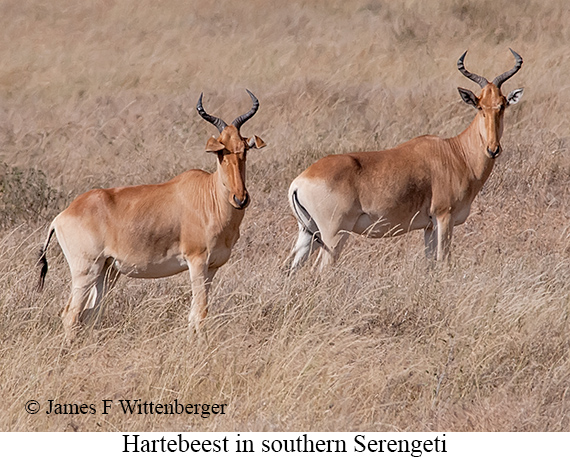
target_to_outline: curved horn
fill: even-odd
[[[250,96],[253,102],[253,106],[250,111],[236,118],[232,123],[235,127],[239,130],[242,125],[254,115],[257,111],[259,107],[259,101],[250,91],[246,89],[247,92]]]
[[[202,103],[203,93],[201,93],[196,108],[201,117],[205,120],[211,123],[218,129],[221,134],[227,125],[222,119],[207,114],[203,108]]]
[[[493,85],[494,83],[499,89],[503,83],[514,75],[521,68],[523,61],[522,57],[517,53],[510,48],[509,49],[514,56],[516,60],[515,66],[510,70],[498,76],[493,80]]]
[[[483,89],[488,83],[487,79],[481,76],[472,73],[466,70],[463,62],[467,51],[465,51],[458,60],[457,63],[458,70],[465,76],[478,84]]]

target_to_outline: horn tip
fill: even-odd
[[[523,61],[522,57],[515,51],[511,48],[509,47],[510,52],[511,52],[517,61],[520,61],[521,64]]]
[[[246,88],[245,91],[246,89],[246,91],[249,95],[252,100],[252,101],[257,102],[258,102],[257,98],[250,90]]]

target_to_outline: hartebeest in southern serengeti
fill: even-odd
[[[195,169],[187,171],[165,183],[91,190],[79,196],[52,221],[40,258],[41,271],[39,285],[42,290],[47,269],[46,251],[54,231],[70,268],[72,285],[70,298],[62,313],[62,320],[67,338],[71,341],[90,310],[97,309],[102,298],[121,275],[138,278],[161,278],[189,270],[193,297],[189,317],[189,327],[197,332],[207,313],[207,295],[216,270],[228,261],[231,251],[239,236],[239,227],[250,199],[245,184],[246,152],[252,148],[261,148],[266,145],[259,137],[243,138],[239,128],[255,114],[259,106],[258,99],[248,91],[253,103],[251,110],[236,118],[229,126],[222,120],[206,113],[202,105],[202,94],[197,104],[197,110],[201,117],[216,126],[220,136],[208,139],[205,151],[216,155],[217,170],[212,173]]]
[[[476,117],[469,126],[456,137],[444,139],[434,136],[421,136],[388,150],[376,152],[363,152],[325,156],[309,167],[292,182],[289,191],[289,202],[298,221],[299,230],[298,239],[292,252],[294,269],[307,260],[312,251],[319,250],[320,268],[334,262],[351,232],[374,238],[404,234],[412,230],[423,229],[427,257],[438,260],[446,259],[449,254],[453,226],[464,223],[469,214],[472,202],[490,175],[496,159],[501,153],[500,141],[503,131],[503,118],[506,107],[518,103],[524,89],[513,90],[506,98],[501,91],[501,86],[521,68],[523,58],[511,50],[517,62],[512,69],[496,77],[492,82],[465,69],[464,64],[465,53],[458,59],[457,66],[462,74],[479,85],[482,91],[478,97],[468,89],[458,88],[462,100],[477,109]]]

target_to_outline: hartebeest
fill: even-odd
[[[53,220],[40,256],[41,271],[39,285],[42,290],[47,268],[46,251],[54,231],[70,268],[72,285],[71,296],[62,313],[62,319],[67,338],[72,340],[89,310],[97,309],[102,298],[121,275],[138,278],[161,278],[189,270],[193,297],[189,317],[189,328],[197,330],[207,313],[207,297],[211,282],[218,268],[228,261],[231,251],[239,236],[239,227],[250,199],[245,184],[246,152],[251,148],[261,148],[266,145],[257,135],[245,140],[240,133],[240,127],[255,114],[259,106],[258,99],[248,91],[253,103],[251,110],[236,118],[229,126],[222,120],[206,113],[202,105],[202,94],[197,104],[197,110],[201,117],[215,126],[219,132],[218,138],[212,137],[207,141],[206,152],[215,153],[217,158],[217,170],[211,173],[195,169],[187,171],[165,183],[91,190],[79,196]]]
[[[456,137],[444,139],[434,136],[421,136],[388,150],[377,152],[363,152],[325,156],[309,167],[292,182],[289,191],[289,202],[298,221],[299,230],[298,239],[292,252],[294,269],[306,261],[313,250],[319,250],[320,265],[321,269],[337,258],[350,232],[375,238],[398,235],[423,228],[426,254],[430,258],[441,260],[448,257],[453,226],[463,223],[469,215],[471,204],[491,173],[495,160],[501,153],[500,139],[503,132],[503,119],[505,108],[518,102],[524,89],[513,90],[506,98],[501,92],[501,85],[521,68],[523,58],[511,50],[517,62],[512,69],[496,77],[492,82],[465,69],[464,65],[465,51],[456,65],[461,73],[482,87],[479,98],[468,89],[458,88],[462,100],[478,110],[473,122]]]

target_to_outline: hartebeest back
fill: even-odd
[[[122,274],[130,277],[145,278],[167,277],[189,269],[193,296],[189,318],[190,327],[197,330],[207,313],[207,295],[212,280],[218,268],[226,263],[239,236],[239,227],[250,199],[245,184],[246,153],[249,148],[263,148],[265,144],[257,135],[245,140],[240,133],[240,127],[255,114],[259,106],[257,98],[248,91],[253,103],[252,109],[228,125],[222,120],[206,113],[202,106],[202,94],[196,108],[202,118],[217,127],[220,136],[207,140],[206,152],[215,153],[217,160],[217,169],[213,174],[197,169],[187,171],[166,183],[91,190],[79,196],[53,220],[40,257],[41,270],[39,286],[41,291],[47,271],[46,251],[54,231],[71,270],[72,289],[70,299],[61,314],[67,338],[72,339],[89,310],[97,309],[103,296]]]
[[[484,78],[468,72],[463,63],[466,52],[458,59],[457,66],[461,73],[481,86],[479,97],[467,89],[458,88],[462,99],[478,110],[473,122],[456,137],[444,139],[434,136],[420,136],[390,150],[333,155],[322,158],[307,169],[292,182],[289,191],[289,202],[298,221],[299,232],[297,241],[292,253],[294,257],[292,267],[296,268],[306,260],[313,250],[319,250],[320,268],[335,261],[350,232],[375,238],[398,235],[417,229],[424,229],[426,256],[440,260],[448,257],[453,226],[463,223],[469,215],[471,204],[489,176],[495,162],[501,151],[500,141],[503,131],[503,119],[505,107],[519,102],[523,89],[514,90],[506,98],[501,92],[501,85],[518,71],[522,64],[522,58],[511,50],[516,60],[515,67],[489,82]]]

